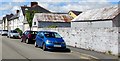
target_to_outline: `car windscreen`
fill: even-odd
[[[33,34],[37,34],[37,31],[31,31],[28,33]]]
[[[61,37],[58,33],[54,32],[44,32],[45,37],[50,38],[61,38]]]
[[[3,30],[3,32],[8,32],[8,30]]]
[[[19,33],[16,31],[12,31],[12,33]]]

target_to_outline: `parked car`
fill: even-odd
[[[20,42],[24,42],[28,44],[31,43],[35,43],[35,39],[37,32],[38,31],[25,31],[21,37],[22,41]]]
[[[3,36],[7,36],[8,32],[8,30],[2,30],[1,35]]]
[[[56,32],[44,31],[39,31],[36,37],[35,47],[43,47],[41,48],[45,51],[46,50],[57,50],[55,49],[59,50],[63,50],[66,49],[66,44],[62,37],[57,33]]]
[[[12,38],[20,38],[20,34],[15,30],[10,30],[9,32],[8,30],[8,34],[7,37]]]
[[[0,36],[2,34],[2,30],[0,30]]]

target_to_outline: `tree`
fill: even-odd
[[[32,10],[32,11],[27,10],[25,14],[27,22],[28,22],[30,28],[30,32],[32,27],[32,22],[34,15],[34,14],[37,12]]]
[[[15,29],[20,35],[21,37],[23,32],[21,29],[17,28]]]

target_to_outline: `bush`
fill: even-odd
[[[23,31],[18,28],[15,29],[20,35],[21,36],[23,32],[21,32]]]

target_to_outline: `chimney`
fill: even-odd
[[[33,7],[39,4],[37,3],[39,2],[31,2],[31,7]]]
[[[18,10],[16,10],[16,14],[17,14],[21,11]]]

